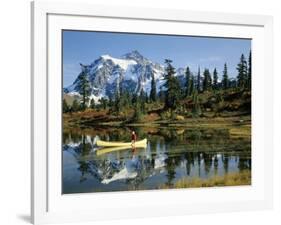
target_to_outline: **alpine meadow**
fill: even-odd
[[[78,193],[144,190],[182,188],[197,188],[221,186],[251,185],[251,92],[252,68],[251,39],[244,39],[167,35],[64,30],[62,35],[63,47],[62,61],[63,65],[62,78],[63,82],[62,107],[63,130],[62,139],[63,172],[62,189],[63,194]]]

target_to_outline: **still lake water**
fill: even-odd
[[[159,189],[162,185],[170,186],[180,179],[186,177],[193,177],[204,179],[217,175],[222,175],[232,172],[238,172],[246,169],[251,170],[251,141],[250,137],[234,137],[230,135],[229,128],[218,128],[214,129],[194,128],[183,129],[177,128],[155,128],[145,127],[141,128],[135,128],[139,139],[148,138],[148,144],[146,148],[138,148],[134,150],[131,148],[118,151],[109,152],[105,152],[96,146],[96,140],[100,139],[108,141],[130,141],[130,128],[112,128],[108,129],[102,128],[74,128],[63,132],[63,148],[62,152],[63,160],[63,194],[72,193],[98,192]]]

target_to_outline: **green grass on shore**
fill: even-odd
[[[181,179],[171,186],[166,185],[162,185],[158,188],[164,189],[177,188],[189,188],[208,187],[229,186],[251,185],[251,171],[247,170],[245,170],[241,172],[230,173],[222,176],[214,176],[210,178],[206,179],[194,178],[183,178]]]

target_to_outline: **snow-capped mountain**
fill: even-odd
[[[153,62],[142,55],[137,51],[135,50],[117,58],[112,57],[109,55],[102,55],[92,63],[89,65],[81,65],[81,72],[76,79],[73,84],[66,88],[64,88],[64,93],[71,95],[79,95],[81,87],[79,76],[81,76],[83,70],[87,75],[90,83],[91,97],[96,101],[105,96],[106,98],[115,96],[116,92],[121,89],[131,91],[129,92],[139,94],[142,88],[146,93],[150,93],[152,78],[153,74],[156,81],[157,93],[160,89],[164,82],[164,66],[158,63]],[[177,76],[184,77],[184,69],[180,68],[177,71]]]

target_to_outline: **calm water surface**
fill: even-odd
[[[135,149],[129,148],[111,152],[107,152],[95,145],[98,139],[109,141],[130,141],[130,128],[112,128],[108,129],[100,128],[69,129],[63,133],[63,193],[103,192],[112,191],[145,190],[158,189],[163,185],[170,186],[180,179],[186,177],[195,177],[203,179],[217,175],[223,175],[230,172],[237,172],[247,169],[251,169],[251,142],[250,137],[232,137],[229,132],[229,128],[215,129],[192,128],[187,129],[163,128],[136,128],[138,139],[147,138],[148,142],[147,148],[139,148]]]

